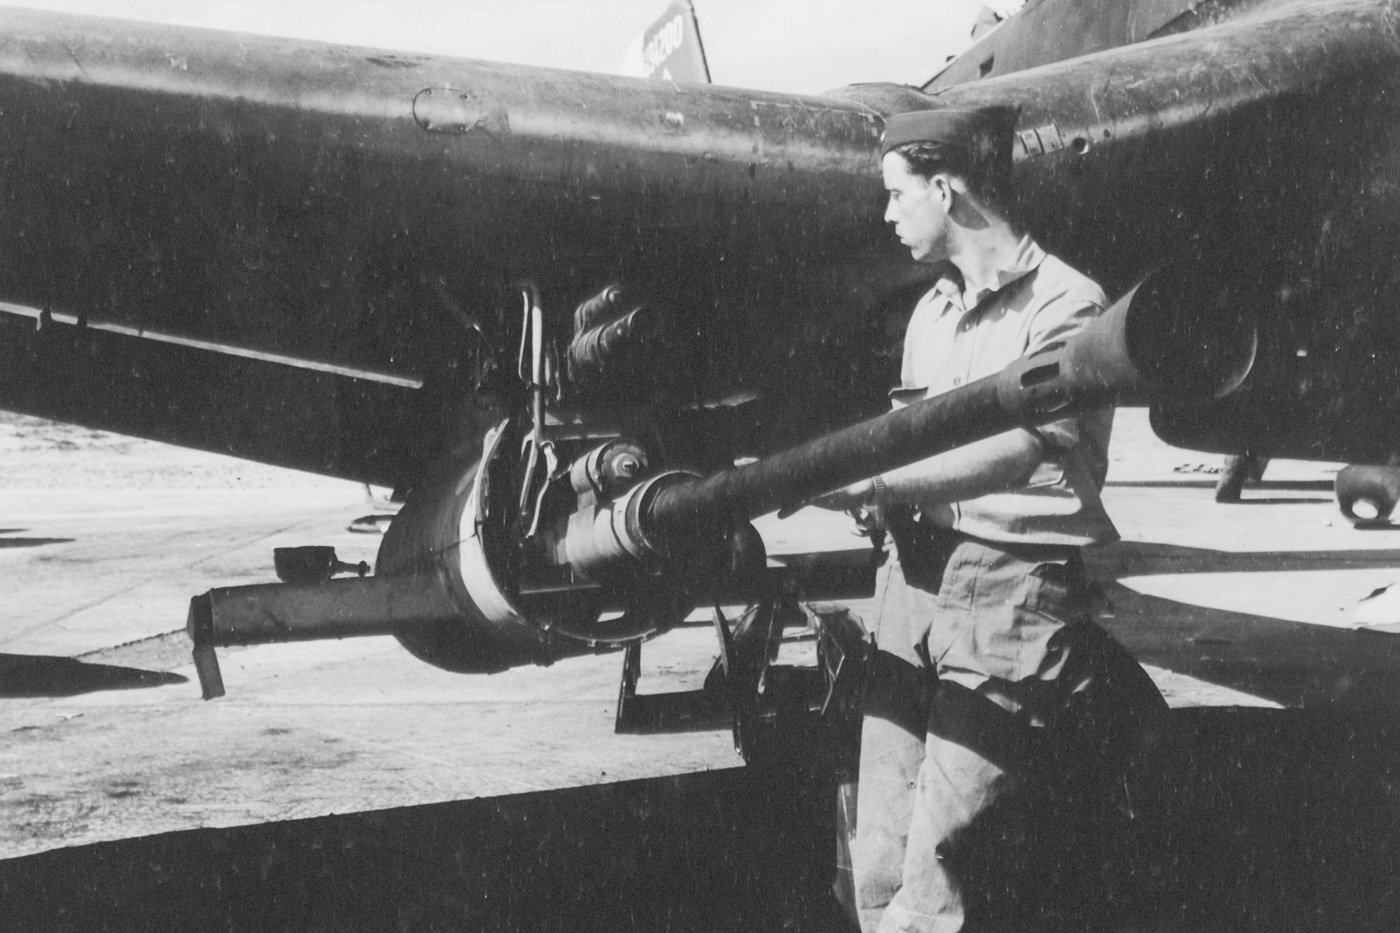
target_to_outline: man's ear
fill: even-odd
[[[951,212],[956,195],[960,193],[957,184],[952,176],[942,172],[937,172],[929,180],[929,185],[935,197],[946,212]]]

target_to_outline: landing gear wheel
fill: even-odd
[[[1386,524],[1400,498],[1400,468],[1384,466],[1365,466],[1351,465],[1338,472],[1334,487],[1340,510],[1347,519],[1360,526]]]

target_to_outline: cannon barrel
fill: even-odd
[[[1080,333],[1022,358],[998,374],[808,442],[748,465],[707,476],[668,471],[637,484],[603,506],[589,504],[570,525],[564,548],[576,574],[607,580],[613,567],[689,554],[729,538],[713,534],[787,505],[795,505],[852,482],[1020,426],[1049,422],[1080,407],[1102,404],[1131,392],[1181,402],[1219,398],[1238,388],[1252,368],[1259,340],[1253,323],[1216,283],[1190,274],[1158,273],[1143,282]],[[474,469],[448,476],[407,505],[391,529],[397,548],[381,548],[380,574],[372,578],[215,589],[192,601],[188,626],[205,698],[224,693],[214,647],[393,632],[418,656],[451,670],[490,671],[529,661],[540,663],[595,649],[601,641],[586,634],[553,639],[547,627],[522,612],[495,578],[479,528],[481,475]],[[482,463],[490,463],[504,432],[489,434]]]
[[[638,491],[628,521],[641,540],[664,542],[712,520],[750,519],[815,498],[836,488],[1008,430],[1057,420],[1074,409],[1108,403],[1128,394],[1145,394],[1151,401],[1202,402],[1220,398],[1237,389],[1252,368],[1259,344],[1253,316],[1233,305],[1220,283],[1190,271],[1165,270],[1148,277],[1078,334],[1020,359],[997,374],[807,442],[754,463],[701,478],[662,476],[654,489]]]

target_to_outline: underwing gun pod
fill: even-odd
[[[214,647],[391,632],[421,660],[458,672],[493,672],[524,663],[546,664],[571,655],[625,647],[624,700],[635,690],[639,643],[679,623],[698,606],[713,605],[722,650],[709,698],[693,697],[696,705],[733,712],[751,734],[787,710],[805,714],[831,707],[848,656],[860,650],[860,632],[800,609],[795,599],[840,596],[768,568],[752,519],[866,477],[1020,426],[1052,421],[1078,406],[1100,404],[1130,392],[1179,411],[1226,396],[1246,380],[1259,343],[1252,319],[1218,283],[1187,271],[1168,269],[1150,275],[1082,333],[1022,359],[994,376],[804,443],[750,464],[702,476],[670,465],[639,422],[624,429],[571,422],[555,397],[557,367],[538,349],[522,351],[522,372],[530,374],[525,410],[486,433],[479,460],[459,465],[413,493],[382,544],[374,576],[216,589],[192,600],[189,627],[205,697],[222,694]],[[773,640],[789,620],[814,624],[822,647],[816,678],[785,678],[771,670]],[[592,321],[579,316],[571,349],[602,346]],[[719,605],[756,604],[761,609],[733,632]],[[626,307],[604,327],[637,311]]]

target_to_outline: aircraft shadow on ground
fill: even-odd
[[[1125,810],[1096,811],[1070,805],[1063,812],[1079,821],[1055,832],[1053,857],[1035,860],[1036,849],[1007,849],[1022,824],[1006,818],[976,827],[967,885],[986,917],[1014,923],[1016,905],[1032,904],[1038,931],[1279,933],[1400,929],[1400,737],[1391,718],[1329,712],[1217,707],[1172,710],[1121,788]],[[987,865],[1001,868],[997,884],[984,879]],[[1020,929],[991,923],[986,929]],[[1008,853],[1014,870],[1006,875]]]
[[[154,931],[208,929],[235,931],[524,930],[709,931],[787,930],[829,933],[849,930],[831,892],[835,856],[834,781],[817,768],[747,768],[223,829],[202,829],[62,849],[0,862],[0,900],[14,929]],[[1391,721],[1291,710],[1215,708],[1171,711],[1123,788],[1132,813],[1080,821],[1073,846],[1042,862],[1004,831],[976,840],[973,862],[999,865],[998,885],[971,871],[964,876],[976,918],[1006,916],[1016,904],[1036,903],[1040,931],[1277,933],[1400,929],[1400,742]]]
[[[1400,714],[1400,639],[1393,635],[1210,608],[1140,593],[1116,581],[1104,585],[1109,607],[1100,617],[1102,624],[1142,662],[1268,699],[1289,707],[1344,710],[1365,714]],[[1093,574],[1100,579],[1166,574],[1316,571],[1395,566],[1400,578],[1400,550],[1236,553],[1149,543],[1119,542],[1093,558]]]
[[[1199,478],[1190,474],[1183,474],[1181,479],[1123,480],[1109,479],[1105,485],[1112,487],[1135,488],[1215,488],[1219,480],[1212,478]],[[1243,494],[1247,498],[1250,493],[1262,493],[1270,491],[1331,491],[1334,487],[1334,482],[1330,480],[1299,480],[1295,481],[1267,481],[1263,483],[1251,483],[1246,486]],[[1308,503],[1333,501],[1329,499],[1314,499],[1284,498],[1269,501],[1284,503]]]
[[[187,682],[187,678],[177,674],[85,662],[74,658],[32,655],[0,654],[0,698],[32,698],[72,696],[101,691],[146,688]]]
[[[828,933],[849,930],[830,891],[835,859],[834,778],[817,767],[739,769],[224,829],[203,829],[56,850],[0,862],[0,899],[16,929],[157,931],[194,929],[343,931],[398,930],[789,930]],[[1105,622],[1142,660],[1306,709],[1174,709],[1149,737],[1110,814],[1077,815],[1074,844],[1041,862],[1013,855],[1014,889],[1004,886],[1014,832],[998,831],[976,840],[967,885],[981,915],[995,920],[1019,903],[1040,904],[1041,929],[1135,933],[1276,933],[1400,930],[1400,689],[1398,639],[1197,607],[1135,593],[1113,582],[1114,613]],[[1122,575],[1337,567],[1336,554],[1226,554],[1206,550],[1130,544],[1104,556]],[[1400,563],[1389,551],[1364,554],[1370,564]],[[974,870],[978,861],[1000,868],[995,880]]]
[[[834,844],[834,791],[817,789],[812,774],[739,768],[660,778],[226,829],[197,830],[65,849],[0,862],[0,899],[15,930],[227,931],[614,931],[843,930],[830,891],[830,850]]]
[[[58,544],[70,543],[76,539],[66,538],[28,537],[0,537],[0,549],[11,549],[37,547]]]
[[[1288,498],[1280,497],[1276,498],[1266,497],[1244,497],[1234,502],[1230,503],[1230,507],[1239,506],[1300,505],[1305,504],[1325,504],[1333,501],[1325,498],[1302,498],[1294,497]]]
[[[1400,577],[1400,549],[1379,550],[1375,549],[1353,550],[1233,552],[1140,541],[1121,541],[1089,551],[1086,555],[1097,574],[1116,577],[1167,574],[1265,572],[1327,570],[1385,567],[1395,568]]]

